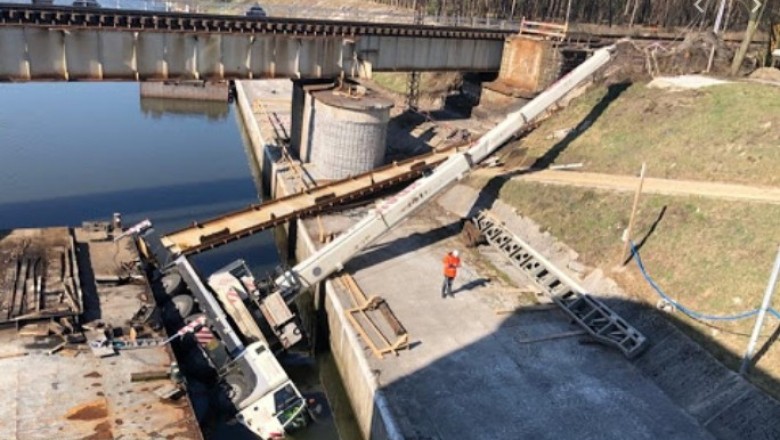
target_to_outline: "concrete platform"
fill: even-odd
[[[523,438],[546,439],[578,438],[583,439],[706,439],[712,436],[620,354],[602,346],[584,343],[575,336],[531,343],[521,342],[569,333],[577,330],[557,310],[518,312],[510,316],[496,313],[507,293],[519,290],[497,279],[489,280],[482,274],[485,263],[477,252],[465,249],[455,237],[460,230],[459,219],[431,205],[383,238],[381,242],[349,263],[346,268],[368,295],[379,295],[385,298],[410,334],[414,347],[395,357],[367,359],[404,437],[419,439],[514,439]],[[454,247],[461,251],[464,265],[455,284],[455,298],[441,299],[441,257]]]
[[[186,394],[177,401],[162,400],[155,392],[159,388],[171,385],[171,381],[130,382],[131,373],[167,370],[175,360],[169,347],[156,347],[121,352],[113,357],[97,358],[86,344],[69,344],[54,351],[63,341],[60,337],[43,332],[39,337],[20,335],[15,328],[5,328],[0,331],[0,408],[0,437],[24,440],[119,439],[201,439],[202,435]],[[143,304],[151,305],[153,300],[149,287],[141,277],[138,282],[119,285],[115,283],[95,283],[95,277],[141,276],[132,266],[137,257],[134,245],[128,238],[116,243],[107,240],[93,241],[82,230],[75,230],[85,307],[82,323],[99,320],[117,327],[123,326]]]

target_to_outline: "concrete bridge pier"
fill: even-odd
[[[563,72],[563,55],[558,41],[538,38],[522,35],[518,35],[507,38],[504,43],[503,53],[497,80],[485,85],[486,91],[485,95],[491,100],[491,96],[496,94],[518,98],[530,99],[545,89],[559,78]]]

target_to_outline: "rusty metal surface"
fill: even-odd
[[[72,236],[67,228],[51,228],[47,229],[19,229],[0,233],[0,323],[29,321],[37,319],[78,315],[82,310],[82,298],[75,256]]]
[[[539,88],[544,51],[549,50],[555,50],[553,46],[549,41],[523,37],[517,37],[506,40],[504,52],[506,54],[502,60],[501,69],[499,73],[499,79],[515,87],[532,92],[537,92]]]
[[[190,254],[213,248],[286,222],[295,219],[327,211],[340,204],[350,202],[398,184],[409,181],[430,170],[456,152],[457,148],[451,147],[446,149],[429,153],[376,169],[370,172],[317,187],[308,191],[254,205],[171,233],[163,237],[163,243],[175,253]]]
[[[77,439],[203,439],[187,396],[175,401],[164,401],[154,393],[158,388],[170,385],[170,381],[131,383],[130,374],[168,369],[174,358],[168,346],[121,352],[113,357],[97,358],[84,346],[68,347],[50,355],[51,346],[60,342],[54,337],[37,341],[21,336],[12,327],[0,331],[0,388],[0,437],[24,440]],[[124,325],[140,306],[152,301],[148,284],[98,285],[96,291],[100,307],[91,306],[86,297],[87,313],[118,326]],[[131,242],[124,240],[117,247],[110,241],[88,243],[91,261],[104,261],[136,255]],[[86,272],[90,264],[82,264],[82,272]],[[89,288],[85,283],[85,296],[90,295]]]

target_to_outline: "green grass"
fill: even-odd
[[[601,87],[593,90],[553,117],[527,137],[523,145],[529,149],[529,156],[541,156],[558,142],[551,137],[553,131],[575,127],[586,119],[590,125],[576,136],[557,158],[556,163],[584,162],[587,170],[620,174],[636,174],[644,160],[648,163],[648,175],[658,177],[764,184],[780,184],[780,87],[756,84],[735,83],[692,91],[674,92],[649,88],[642,84],[634,84],[608,104],[602,114],[595,119],[589,114],[607,94],[607,88]]]
[[[456,73],[428,72],[422,72],[420,79],[420,90],[422,95],[426,95],[444,93],[451,87],[460,81],[460,76]],[[385,89],[394,93],[405,95],[407,91],[408,72],[377,72],[372,75],[373,82]]]
[[[645,236],[665,206],[666,211],[641,250],[644,261],[658,282],[673,296],[706,312],[727,312],[740,300],[745,308],[755,307],[759,303],[780,238],[777,222],[780,217],[780,206],[751,203],[736,203],[697,198],[684,198],[648,195],[642,198],[633,237],[636,242]],[[610,269],[617,264],[622,245],[619,238],[627,225],[631,207],[632,194],[546,185],[527,182],[510,181],[501,189],[500,198],[534,220],[555,236],[579,252],[589,264]]]
[[[406,94],[407,80],[407,73],[376,72],[378,73],[373,73],[372,78],[375,83],[384,88],[395,93],[402,94]]]

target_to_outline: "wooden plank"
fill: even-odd
[[[353,327],[360,335],[372,351],[376,357],[383,360],[383,354],[381,350],[379,350],[360,324],[353,315],[353,313],[358,311],[361,309],[348,309],[344,312],[346,312],[347,317]]]
[[[365,308],[361,308],[359,312],[371,326],[374,331],[387,346],[391,345],[389,340],[382,333],[378,327],[369,316],[365,313]]]
[[[377,307],[394,332],[396,336],[401,336],[407,334],[407,332],[402,323],[398,319],[392,311],[387,303],[384,301]]]
[[[3,280],[3,284],[0,288],[0,312],[5,313],[9,306],[9,302],[11,301],[16,280],[16,265],[14,260],[12,265],[6,265]]]
[[[130,374],[130,378],[131,382],[138,382],[160,380],[166,380],[170,379],[170,372],[167,370],[156,370],[158,371],[135,372]]]
[[[70,273],[72,277],[75,297],[73,298],[74,302],[74,311],[77,315],[83,311],[83,293],[80,281],[80,274],[77,256],[76,253],[76,245],[72,230],[70,233],[69,249],[70,263]]]
[[[30,260],[23,256],[22,267],[22,272],[20,275],[20,283],[19,290],[15,296],[15,300],[12,309],[11,317],[12,317],[24,314],[23,307],[27,292],[30,267]]]
[[[23,326],[19,329],[18,334],[22,336],[46,336],[50,333],[49,323],[35,323],[33,324],[28,324]]]

